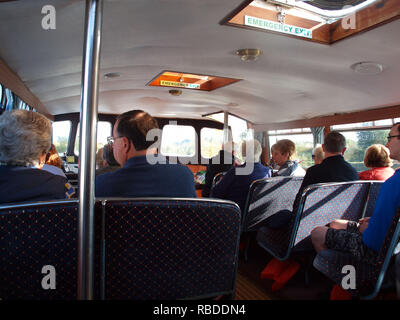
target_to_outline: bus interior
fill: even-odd
[[[345,158],[359,171],[365,170],[363,159],[366,148],[375,143],[385,144],[389,130],[400,118],[400,44],[398,37],[400,30],[400,2],[396,0],[206,0],[199,1],[177,0],[15,0],[0,2],[0,112],[15,109],[32,110],[46,115],[53,123],[53,142],[62,158],[64,170],[79,199],[80,191],[79,174],[83,150],[82,141],[83,88],[86,74],[84,55],[88,29],[87,15],[93,4],[99,6],[99,24],[100,54],[97,78],[98,97],[93,129],[97,137],[95,144],[96,151],[106,144],[118,115],[129,110],[141,109],[156,118],[163,133],[160,153],[168,157],[176,157],[192,170],[196,183],[196,192],[200,199],[206,167],[210,159],[218,153],[228,134],[233,140],[236,154],[240,158],[240,142],[253,138],[260,141],[263,149],[261,163],[270,165],[272,145],[282,139],[290,139],[296,143],[297,156],[304,170],[313,165],[312,152],[316,144],[323,143],[323,136],[333,130],[341,132],[347,139]],[[253,237],[237,246],[238,266],[235,272],[234,300],[259,300],[292,299],[328,300],[332,282],[312,266],[298,273],[280,290],[271,290],[271,280],[259,278],[263,269],[274,256],[259,246]],[[393,285],[390,290],[376,293],[379,298],[393,297],[396,289]],[[393,169],[400,167],[399,163],[394,161]],[[1,250],[5,250],[5,243],[0,243]]]

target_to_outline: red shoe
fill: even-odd
[[[289,264],[291,262],[288,260],[282,261],[278,260],[274,257],[267,265],[263,270],[260,275],[261,280],[262,279],[269,279],[276,280],[276,279],[285,269]]]
[[[293,276],[297,273],[300,268],[300,264],[298,262],[291,260],[286,260],[288,261],[288,265],[287,266],[279,276],[275,278],[275,282],[272,285],[271,289],[274,291],[280,290]]]
[[[347,291],[337,284],[335,284],[332,289],[331,292],[330,296],[330,300],[352,300],[352,295]]]

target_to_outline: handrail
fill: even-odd
[[[93,300],[93,293],[94,255],[94,206],[95,188],[94,184],[95,174],[95,159],[97,132],[97,124],[98,89],[102,16],[103,0],[86,0],[85,38],[83,64],[81,102],[81,116],[80,121],[81,125],[80,144],[79,188],[79,226],[78,249],[78,300]]]

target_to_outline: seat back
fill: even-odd
[[[260,179],[253,182],[250,187],[242,219],[243,223],[242,232],[255,231],[259,228],[260,223],[275,213],[281,210],[292,210],[295,198],[303,181],[303,177],[275,177],[271,178]]]
[[[316,227],[325,225],[337,219],[343,219],[356,221],[362,217],[363,212],[367,199],[370,182],[366,181],[356,181],[354,182],[326,183],[311,185],[305,189],[302,198],[298,211],[295,223],[298,227],[297,231],[293,235],[295,235],[293,245],[295,245],[310,235],[311,231]]]
[[[196,199],[165,199],[145,198],[143,199],[115,199],[103,200],[105,255],[105,295],[105,299],[189,299],[213,297],[221,295],[234,295],[235,287],[240,229],[240,209],[235,203],[228,201]]]
[[[363,217],[371,217],[373,213],[375,204],[376,201],[381,187],[384,182],[385,181],[371,181],[369,190],[367,203]]]
[[[257,232],[257,243],[279,260],[286,260],[290,255],[293,248],[303,240],[308,237],[313,229],[318,226],[325,225],[336,219],[342,218],[343,219],[356,220],[362,217],[367,196],[370,182],[366,181],[355,181],[351,182],[326,183],[311,185],[304,189],[297,211],[293,213],[290,222],[284,227],[280,229],[273,229],[263,225]],[[305,246],[306,250],[309,247]]]
[[[78,243],[77,239],[78,233],[78,204],[77,200],[43,202],[31,204],[7,205],[0,206],[0,299],[64,299],[69,300],[77,298],[77,271]],[[44,266],[53,266],[55,273],[55,289],[43,289],[42,282],[51,284],[52,271],[48,271]]]
[[[320,251],[314,260],[313,264],[315,268],[340,285],[344,276],[341,271],[343,266],[348,265],[354,265],[356,273],[356,282],[357,286],[353,289],[349,289],[349,292],[355,295],[361,296],[366,299],[373,299],[378,293],[385,278],[386,271],[388,270],[389,264],[393,261],[392,257],[399,242],[400,230],[400,206],[393,217],[390,225],[387,231],[384,241],[377,258],[376,264],[373,265],[358,261],[352,256],[347,253],[331,250]]]

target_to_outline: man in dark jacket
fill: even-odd
[[[205,177],[205,184],[202,191],[202,197],[209,197],[212,184],[214,178],[217,174],[222,172],[226,172],[234,165],[235,159],[233,155],[232,145],[233,143],[232,141],[228,141],[228,142],[224,144],[218,154],[209,160],[210,161],[207,167]]]
[[[157,121],[147,113],[141,110],[133,110],[122,114],[118,117],[113,129],[113,136],[107,139],[112,146],[114,156],[121,168],[115,171],[96,176],[96,197],[103,197],[196,197],[194,178],[190,169],[183,165],[179,164],[165,163],[156,161],[152,163],[154,159],[158,160],[157,153],[157,148],[153,141],[150,141],[146,138],[150,131],[158,129]]]

